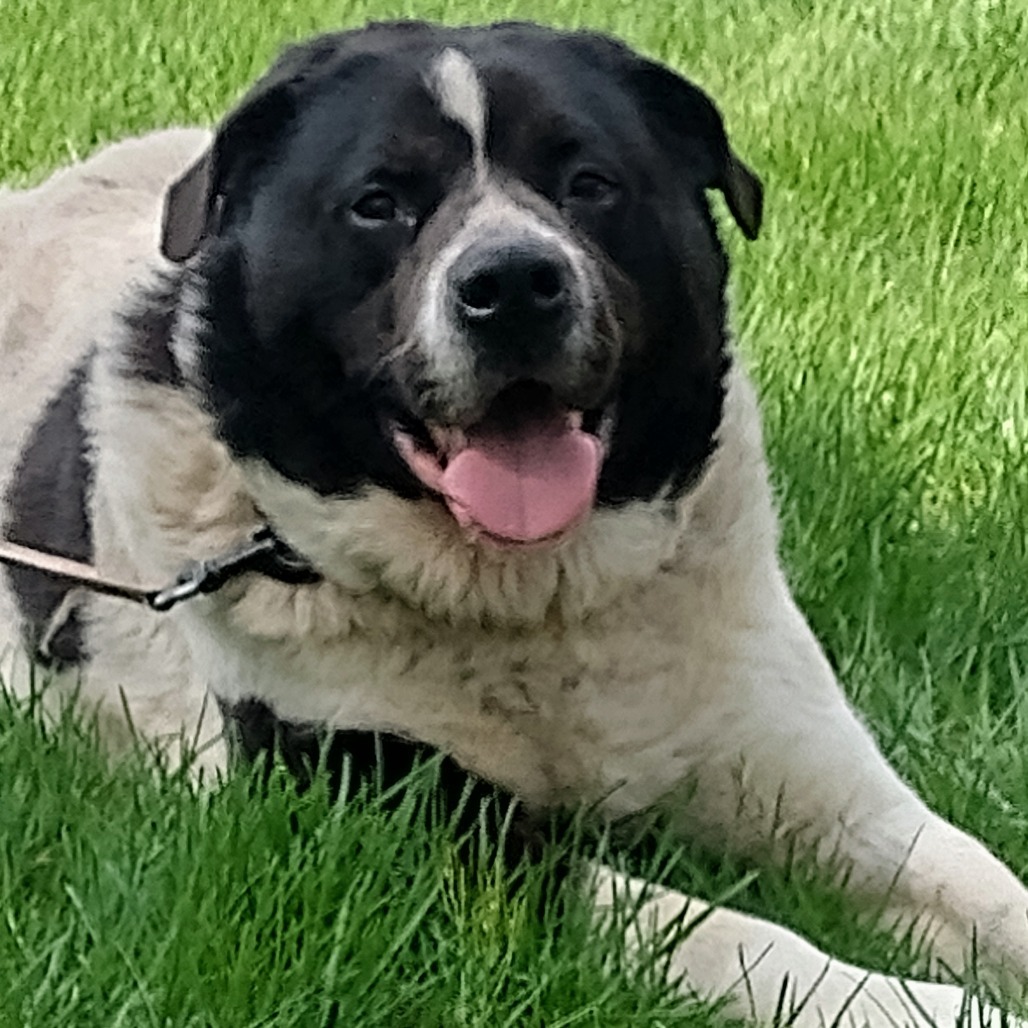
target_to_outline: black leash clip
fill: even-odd
[[[210,594],[219,590],[231,580],[247,572],[256,572],[288,584],[309,584],[318,581],[321,577],[310,564],[280,539],[269,526],[265,525],[256,531],[247,542],[221,556],[189,564],[177,577],[172,585],[147,595],[146,602],[155,611],[166,612],[181,602],[199,595]]]

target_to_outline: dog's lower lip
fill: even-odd
[[[445,468],[448,460],[466,448],[468,444],[468,432],[458,427],[447,426],[431,422],[424,422],[424,428],[434,447],[434,453],[421,443],[414,433],[403,428],[397,420],[387,421],[390,434],[395,442],[402,439],[402,452],[405,456],[412,449],[431,456],[439,461],[441,467]],[[585,414],[582,410],[569,409],[566,414],[566,423],[573,432],[582,430]],[[603,439],[611,419],[606,412],[601,417],[596,434]]]
[[[396,420],[389,423],[389,432],[405,460],[413,450],[420,454],[437,461],[441,471],[445,469],[449,460],[468,446],[468,433],[463,429],[426,422],[424,426],[434,446],[434,452],[428,448],[411,432],[406,430]],[[566,414],[567,425],[573,431],[581,430],[584,417],[582,411],[570,410]]]
[[[444,461],[465,448],[468,443],[466,431],[458,428],[427,423],[426,427],[439,455]]]
[[[397,418],[387,418],[382,422],[388,434],[395,443],[400,439],[404,440],[403,448],[404,454],[413,448],[439,459],[443,469],[449,459],[468,445],[468,430],[455,426],[449,426],[430,421],[420,422],[421,431],[405,428]],[[600,410],[589,412],[569,407],[566,415],[568,426],[575,431],[582,430],[586,420],[592,421],[595,427],[583,430],[596,434],[609,452],[615,421],[615,405],[612,401]],[[430,439],[435,453],[425,443]]]

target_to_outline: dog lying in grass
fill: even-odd
[[[43,571],[10,569],[0,609],[6,679],[18,683],[16,648],[26,647],[103,713],[114,745],[126,735],[123,709],[149,738],[172,741],[195,731],[207,767],[273,750],[302,776],[313,763],[360,781],[386,759],[406,768],[425,751],[516,798],[529,815],[587,804],[611,822],[652,809],[713,851],[780,862],[798,845],[845,868],[845,885],[902,929],[916,923],[941,966],[1017,989],[1028,973],[1028,891],[985,848],[932,813],[890,769],[847,701],[784,582],[754,393],[729,343],[724,300],[728,265],[705,196],[717,190],[747,238],[761,229],[762,186],[731,148],[714,104],[687,80],[603,37],[517,25],[455,30],[404,22],[319,38],[287,51],[213,133],[178,129],[115,145],[31,191],[0,196],[0,333],[3,383],[0,437],[4,536],[143,585],[170,581],[186,562],[219,556],[268,526],[302,573],[271,563],[163,614],[111,597],[85,594]],[[587,878],[599,912],[631,899],[637,941],[691,921],[669,963],[685,990],[728,998],[729,1013],[768,1022],[785,1006],[796,1024],[958,1024],[964,995],[956,985],[904,982],[834,961],[786,930],[598,867]]]

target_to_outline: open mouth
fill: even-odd
[[[439,494],[458,523],[475,535],[505,546],[527,546],[557,541],[585,519],[593,504],[605,450],[600,435],[583,429],[583,413],[560,403],[551,388],[535,381],[520,381],[499,392],[480,421],[464,430],[428,424],[424,442],[394,425],[393,436],[397,450],[421,483]]]

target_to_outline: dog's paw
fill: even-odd
[[[599,866],[593,869],[591,888],[597,916],[607,926],[623,932],[630,951],[642,962],[655,956],[684,995],[721,1001],[726,1015],[762,1025],[803,1028],[1028,1028],[1028,1023],[982,1003],[957,986],[908,980],[867,971],[828,956],[793,932],[760,919],[725,908],[714,908],[706,903]]]

